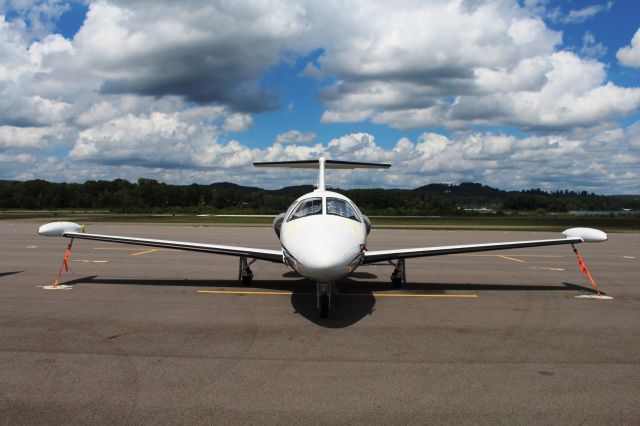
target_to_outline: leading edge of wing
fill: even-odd
[[[369,251],[364,252],[364,257],[363,264],[367,264],[389,260],[455,254],[485,251],[543,246],[570,244],[577,244],[585,241],[581,238],[562,238],[557,239],[522,241],[478,244],[433,247]]]
[[[70,232],[64,232],[61,236],[69,238],[110,242],[146,246],[192,251],[252,258],[279,263],[283,263],[283,255],[281,250],[262,249],[199,243],[139,238],[119,236]]]

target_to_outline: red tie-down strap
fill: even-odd
[[[63,267],[67,272],[69,271],[68,260],[70,256],[71,250],[73,243],[74,239],[71,239],[68,245],[63,261],[56,279],[54,283],[54,287],[57,287],[58,284],[63,270]]]
[[[600,293],[596,282],[590,274],[586,265],[584,262],[582,257],[573,244],[572,243],[572,248],[577,257],[580,269],[582,272],[589,280],[596,291],[596,292],[598,296],[602,295]]]

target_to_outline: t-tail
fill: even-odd
[[[390,164],[377,163],[355,162],[335,160],[328,160],[323,157],[316,160],[285,161],[271,162],[255,162],[252,164],[256,167],[272,167],[295,168],[319,168],[318,184],[317,186],[318,190],[322,191],[326,190],[325,179],[325,169],[355,169],[359,168],[380,169],[386,169],[390,167]]]

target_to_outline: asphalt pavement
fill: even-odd
[[[610,234],[609,242],[578,246],[601,291],[614,299],[602,300],[575,297],[595,294],[569,247],[557,246],[407,260],[407,285],[399,290],[390,284],[391,265],[367,266],[337,284],[329,319],[318,319],[313,285],[277,263],[253,263],[254,280],[250,288],[237,283],[238,260],[231,257],[76,240],[63,281],[70,290],[44,290],[55,278],[66,250],[66,240],[37,236],[38,221],[0,221],[0,425],[68,424],[491,424],[640,424],[640,233]],[[87,232],[278,249],[274,231],[263,227],[208,227],[89,223]],[[372,230],[368,249],[411,247],[554,238],[556,233],[534,232]]]

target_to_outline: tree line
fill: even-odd
[[[217,213],[254,214],[276,214],[287,209],[293,199],[312,190],[311,186],[286,187],[278,190],[269,190],[226,183],[179,185],[166,184],[152,179],[142,178],[135,182],[119,179],[108,181],[88,181],[84,183],[58,183],[41,180],[19,181],[0,181],[0,209],[53,210],[57,209],[88,210],[106,210],[122,213]],[[640,196],[605,196],[587,192],[559,191],[548,192],[538,189],[518,191],[505,191],[476,183],[462,183],[457,185],[441,184],[432,184],[413,189],[332,189],[349,197],[366,213],[372,215],[469,215],[480,214],[482,207],[499,213],[504,211],[523,212],[566,212],[572,210],[605,211],[640,210]]]

